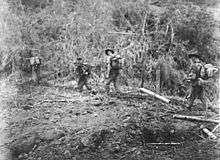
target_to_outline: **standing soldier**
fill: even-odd
[[[202,74],[201,74],[204,67],[200,58],[200,57],[197,52],[193,52],[195,53],[189,54],[189,57],[191,60],[192,65],[191,68],[189,76],[187,79],[191,82],[192,87],[191,92],[189,99],[189,106],[187,107],[190,111],[192,107],[194,102],[196,98],[200,99],[204,106],[207,111],[208,108],[210,109],[214,112],[217,112],[211,107],[212,106],[208,107],[207,100],[207,99],[204,94],[204,84],[210,82],[206,79],[204,80],[205,76],[204,78]]]
[[[30,61],[32,73],[32,78],[35,82],[39,83],[40,77],[40,73],[41,59],[37,54],[36,52],[32,52],[31,54]]]
[[[106,90],[107,93],[109,93],[110,89],[110,84],[113,83],[114,85],[114,89],[115,87],[116,92],[120,92],[117,85],[117,79],[120,73],[120,70],[122,66],[121,65],[121,61],[120,63],[121,57],[118,55],[114,53],[116,52],[112,51],[114,50],[109,49],[105,50],[105,53],[108,57],[109,55],[108,60],[107,77]]]
[[[78,77],[79,77],[78,82],[78,86],[75,88],[78,89],[81,93],[83,89],[83,86],[87,86],[85,87],[89,90],[91,90],[91,87],[88,86],[88,80],[91,73],[91,66],[87,65],[89,64],[83,63],[83,59],[79,57],[78,59],[77,57],[77,62],[75,63],[76,67],[77,78]]]

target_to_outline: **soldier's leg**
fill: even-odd
[[[36,75],[35,66],[33,64],[31,67],[31,81],[37,82],[36,81]]]
[[[38,84],[40,80],[40,70],[39,65],[36,69],[36,78]]]
[[[192,110],[191,109],[193,106],[193,104],[196,98],[195,88],[193,87],[191,91],[191,93],[189,99],[189,104],[187,108],[188,110]]]
[[[200,99],[205,109],[206,113],[206,116],[209,108],[212,112],[219,114],[218,113],[217,109],[214,108],[211,104],[211,103],[208,98],[203,95],[204,96],[200,97]]]
[[[120,92],[120,89],[119,91],[117,80],[118,76],[115,76],[113,80],[114,87],[116,92]]]
[[[207,118],[208,117],[207,112],[208,114],[208,109],[211,109],[211,111],[213,111],[212,108],[213,109],[210,105],[209,107],[210,104],[208,102],[208,98],[201,94],[199,98],[200,99],[202,103],[204,108],[205,108],[205,117]],[[214,110],[214,112],[215,112],[215,111]]]
[[[187,109],[191,111],[191,110],[193,106],[193,104],[196,98],[192,96],[193,97],[190,96],[189,100],[189,104],[187,108]]]
[[[77,88],[75,89],[77,89],[81,92],[83,89],[84,84],[85,86],[85,79],[82,75],[80,78],[79,76],[78,84]]]
[[[109,79],[108,77],[105,87],[106,92],[109,93],[110,89],[110,85],[113,81],[113,79],[112,75],[109,75]]]
[[[199,98],[202,103],[203,107],[207,110],[207,106],[208,107],[206,102],[206,98],[203,96],[199,97]]]
[[[203,86],[197,85],[191,90],[194,91],[194,95],[199,99],[200,99],[202,103],[204,108],[206,108],[206,101],[204,95]]]
[[[85,80],[85,85],[88,90],[92,90],[92,89],[88,84],[88,78],[90,77],[86,77]]]

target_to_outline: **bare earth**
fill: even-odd
[[[200,128],[201,123],[176,120],[172,119],[173,114],[204,116],[204,110],[198,103],[192,112],[186,111],[184,99],[173,100],[173,104],[169,106],[155,99],[136,92],[137,91],[121,94],[113,94],[107,95],[103,93],[99,93],[95,95],[87,92],[78,93],[70,86],[61,87],[60,85],[56,87],[47,85],[34,86],[33,84],[26,84],[20,85],[15,88],[8,84],[2,82],[0,96],[2,101],[1,106],[2,110],[1,117],[3,119],[1,129],[5,129],[7,135],[1,134],[1,139],[6,141],[6,151],[10,151],[12,157],[6,159],[37,160],[62,160],[71,159],[75,160],[104,159],[108,160],[115,159],[148,159],[163,160],[180,159],[186,160],[193,159],[216,160],[220,158],[218,153],[220,144],[217,141],[209,140]],[[213,124],[202,124],[206,127],[211,130],[216,126]],[[219,129],[214,133],[219,136]],[[209,116],[217,116],[210,112]],[[2,153],[7,153],[4,149]]]

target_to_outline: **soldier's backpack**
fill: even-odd
[[[33,65],[40,65],[41,61],[40,63],[40,58],[38,57],[31,57],[30,60],[30,64]]]
[[[110,60],[110,65],[112,69],[121,69],[122,65],[120,59],[121,61],[121,57],[119,56],[113,56],[115,57],[111,57]]]
[[[201,69],[200,74],[201,78],[206,79],[208,79],[214,77],[217,72],[219,71],[217,67],[216,67],[211,64],[206,64],[202,66]]]

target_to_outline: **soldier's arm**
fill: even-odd
[[[201,78],[199,78],[199,81],[203,84],[207,84],[205,85],[210,84],[214,83],[214,80],[211,78],[205,80]]]
[[[192,72],[190,72],[186,79],[189,80],[195,80],[196,78],[196,74]]]
[[[196,71],[197,73],[197,69],[195,65],[193,66],[191,67],[193,68],[191,68],[189,73],[187,77],[187,80],[195,80],[196,78],[196,73],[197,75]]]

